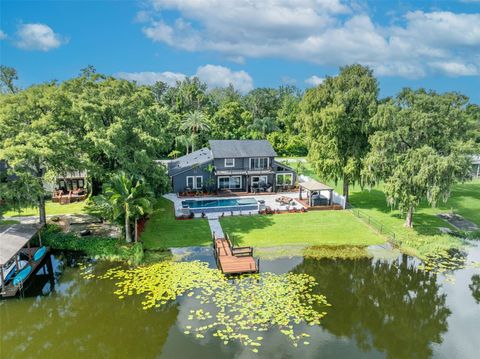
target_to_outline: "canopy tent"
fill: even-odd
[[[321,191],[326,191],[329,193],[328,198],[328,204],[329,206],[333,204],[333,188],[329,186],[314,180],[309,180],[311,181],[303,182],[299,183],[299,199],[302,200],[303,191],[306,191],[307,195],[307,204],[310,206],[314,206],[314,196],[318,194],[320,196]]]

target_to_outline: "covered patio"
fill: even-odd
[[[329,186],[314,180],[310,180],[308,181],[299,183],[299,198],[300,202],[305,204],[309,207],[324,206],[333,206],[333,193],[334,189]],[[303,195],[305,191],[306,197],[305,199]]]

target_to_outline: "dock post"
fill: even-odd
[[[2,288],[1,286],[2,292],[3,294],[5,291],[5,286],[4,277],[3,266],[4,265],[0,266],[0,276],[2,283]]]

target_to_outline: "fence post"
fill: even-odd
[[[381,224],[380,229],[380,233],[382,233],[383,229],[383,224]]]

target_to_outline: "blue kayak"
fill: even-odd
[[[43,246],[37,250],[34,255],[33,258],[34,261],[38,261],[45,255],[46,251],[46,247]]]
[[[32,266],[28,265],[20,271],[14,278],[13,281],[13,285],[17,286],[18,285],[22,283],[29,275],[32,270]]]

